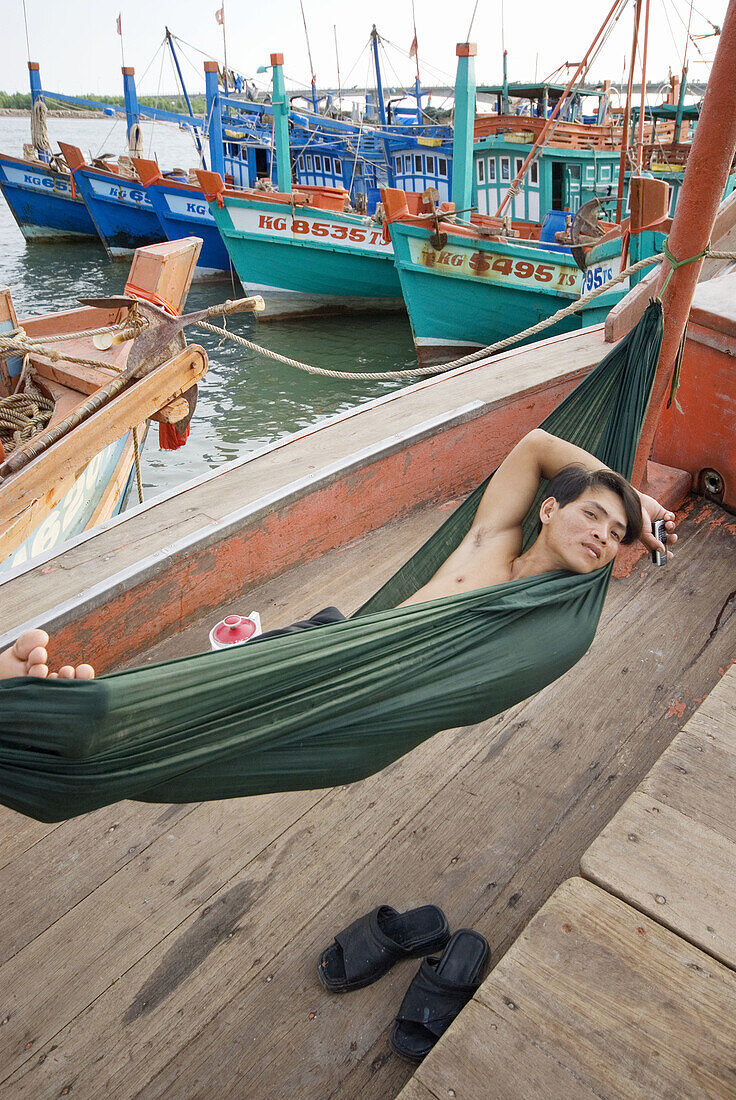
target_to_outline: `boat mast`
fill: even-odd
[[[477,53],[476,43],[457,43],[456,54],[458,59],[455,90],[453,141],[452,196],[456,209],[465,211],[470,208],[472,201],[473,169],[473,146],[475,111],[475,92],[476,88],[474,59]]]
[[[141,155],[142,141],[140,122],[141,117],[135,82],[135,68],[123,65],[122,70],[124,90],[124,100],[126,115],[127,136],[128,146],[131,155]]]
[[[225,177],[224,151],[222,128],[222,116],[218,77],[219,67],[216,61],[204,61],[206,108],[205,126],[209,145],[211,170]]]
[[[290,104],[286,95],[283,71],[283,54],[275,53],[270,55],[273,85],[272,96],[272,104],[274,124],[274,139],[277,161],[278,190],[283,193],[291,193],[292,191],[288,120]]]
[[[668,241],[670,253],[679,261],[698,255],[707,247],[736,149],[736,81],[732,78],[736,68],[736,0],[730,0],[689,155]],[[702,264],[701,259],[675,269],[665,290],[661,289],[671,269],[664,262],[658,284],[664,311],[664,336],[652,394],[638,450],[632,481],[641,486],[646,480],[646,467],[660,416],[668,398],[674,365],[689,315],[691,302]]]
[[[319,109],[319,102],[316,92],[316,76],[312,59],[305,14],[302,0],[300,0],[300,7],[303,20],[311,77],[311,96],[314,113],[318,115]]]
[[[644,40],[642,58],[641,95],[640,114],[638,128],[638,135],[636,161],[637,173],[641,174],[643,163],[644,129],[644,123],[646,104],[646,74],[647,64],[650,0],[645,0],[645,15]]]
[[[173,39],[167,26],[165,28],[165,39],[168,44],[178,77],[180,85],[190,117],[194,120],[195,118],[189,96],[187,91],[177,55],[174,46]],[[203,169],[207,168],[204,158],[203,148],[196,127],[193,127],[193,133],[194,139]]]
[[[623,205],[623,196],[626,168],[629,148],[629,130],[634,69],[635,65],[642,0],[636,0],[634,20],[634,27],[629,76],[627,87],[627,93],[621,140],[621,145],[617,199],[615,221],[620,224]]]
[[[387,128],[387,120],[382,85],[378,49],[379,38],[375,23],[371,30],[372,49],[373,49],[379,117],[384,135]],[[395,179],[391,154],[385,136],[383,142],[389,187],[394,187]]]

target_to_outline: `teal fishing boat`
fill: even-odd
[[[392,246],[380,219],[351,211],[347,189],[304,185],[292,190],[288,127],[288,100],[284,89],[283,54],[272,54],[274,131],[279,191],[252,189],[240,191],[228,190],[219,174],[201,171],[197,174],[210,209],[241,282],[250,291],[263,291],[267,304],[264,318],[288,315],[297,316],[334,310],[403,309],[399,279],[394,267]]]
[[[420,362],[439,362],[507,338],[533,327],[594,289],[600,292],[591,304],[544,330],[551,336],[600,322],[630,287],[629,279],[616,281],[629,256],[629,241],[637,238],[630,252],[638,259],[656,252],[669,227],[666,183],[638,177],[632,184],[632,217],[617,224],[606,219],[605,202],[619,199],[620,147],[627,135],[600,124],[559,121],[564,106],[578,95],[576,83],[605,28],[604,24],[548,117],[497,115],[473,121],[475,112],[474,45],[458,46],[459,63],[467,70],[456,95],[453,161],[453,197],[462,219],[439,208],[431,219],[413,214],[403,191],[384,189],[383,204],[394,248],[394,256]]]

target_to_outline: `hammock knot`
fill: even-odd
[[[675,270],[704,258],[711,252],[711,242],[709,242],[702,251],[690,257],[677,261],[668,247],[668,238],[665,238],[662,243],[662,251],[670,268],[660,292],[660,298],[664,292]]]

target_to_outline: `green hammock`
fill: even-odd
[[[185,802],[340,785],[375,773],[441,729],[477,723],[528,697],[564,673],[585,653],[594,636],[610,577],[610,566],[592,574],[549,573],[404,608],[395,607],[429,579],[470,528],[484,482],[385,586],[348,621],[255,642],[234,650],[199,655],[86,681],[15,679],[0,682],[0,802],[41,821],[62,820],[126,798],[152,802]],[[588,450],[616,470],[629,477],[656,370],[663,329],[661,304],[653,301],[639,323],[543,423],[547,430]],[[534,537],[538,504],[530,510],[525,528],[526,546]]]

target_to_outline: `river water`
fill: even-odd
[[[159,451],[156,432],[150,432],[143,459],[144,498],[148,499],[311,424],[379,396],[407,383],[334,380],[312,376],[229,344],[219,347],[217,338],[192,329],[189,340],[204,345],[210,357],[209,372],[200,384],[199,401],[186,447],[174,452]],[[312,364],[337,370],[378,371],[405,369],[417,364],[406,314],[351,316],[258,324],[248,315],[229,317],[227,327],[271,349]],[[75,307],[78,298],[122,292],[128,268],[127,263],[110,261],[101,246],[70,244],[26,244],[5,202],[0,197],[0,286],[10,286],[18,316]],[[48,119],[52,149],[60,139],[80,146],[85,154],[124,153],[124,124],[110,119]],[[188,167],[197,162],[191,136],[172,126],[144,124],[144,155],[155,154],[163,168]],[[28,118],[0,117],[0,150],[10,155],[22,156],[23,143],[29,141],[30,124]],[[230,281],[193,284],[186,309],[199,309],[235,296]],[[134,491],[130,503],[138,503]]]

